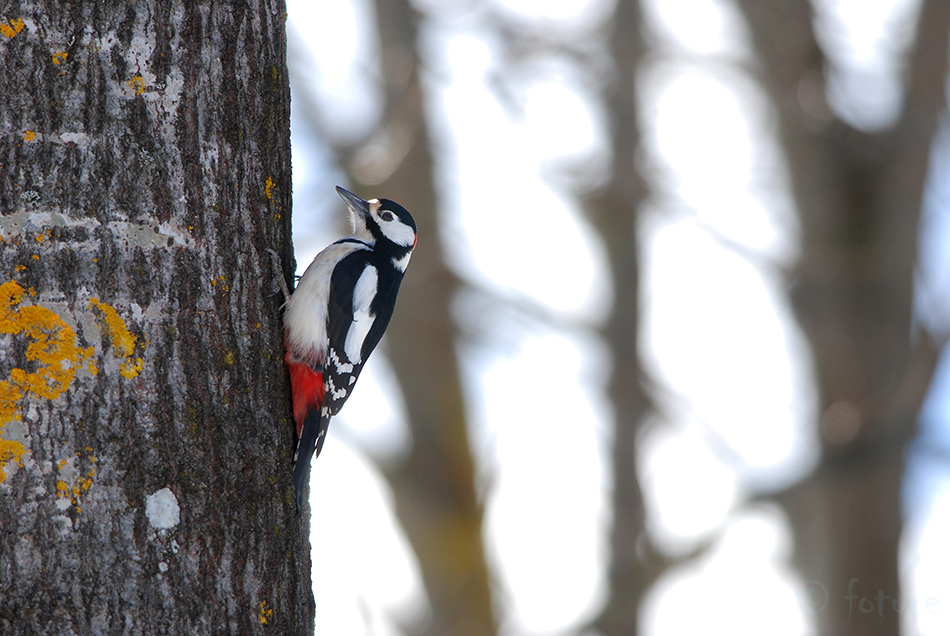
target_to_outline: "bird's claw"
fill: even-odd
[[[271,259],[271,263],[275,278],[275,282],[282,293],[284,297],[285,303],[289,301],[291,294],[286,282],[281,262],[280,255],[274,250],[266,247],[266,251],[270,254]]]

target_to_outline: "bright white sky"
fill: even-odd
[[[783,298],[780,268],[795,260],[796,226],[764,97],[739,66],[750,56],[741,20],[726,0],[647,0],[646,14],[662,54],[642,80],[645,146],[657,194],[643,221],[646,362],[662,385],[664,418],[653,423],[639,448],[652,533],[661,546],[675,554],[711,538],[715,547],[694,565],[668,573],[652,591],[645,606],[645,634],[705,633],[803,635],[811,633],[808,613],[799,609],[802,582],[788,565],[791,543],[787,522],[778,508],[745,506],[742,499],[751,489],[782,485],[801,476],[815,460],[814,411],[806,350]],[[604,351],[587,334],[512,327],[501,339],[510,349],[464,350],[474,428],[472,436],[482,475],[487,479],[486,542],[501,594],[503,634],[564,634],[595,615],[605,592],[606,525],[609,521]],[[530,299],[557,314],[589,325],[603,317],[610,302],[603,258],[592,232],[558,188],[557,162],[595,162],[606,144],[589,99],[568,68],[549,64],[513,87],[520,118],[503,108],[485,82],[500,61],[477,21],[447,18],[425,30],[428,82],[440,151],[440,181],[448,214],[445,237],[461,273],[500,292]],[[311,472],[317,634],[399,634],[398,623],[425,611],[418,567],[392,513],[391,495],[367,456],[398,453],[408,443],[402,408],[386,358],[376,353]],[[916,4],[915,0],[820,0],[818,31],[834,58],[832,105],[857,125],[871,129],[889,123],[899,107],[899,57]],[[379,109],[373,98],[376,69],[370,1],[292,0],[287,4],[317,101],[328,128],[343,136],[358,136],[372,126]],[[950,523],[949,479],[930,470],[917,478],[921,488],[906,540],[908,596],[950,598],[950,587],[939,581],[950,563],[945,540]],[[300,271],[343,225],[328,163],[294,120],[295,238]],[[578,30],[610,9],[602,0],[493,0],[511,18]],[[908,616],[908,627],[933,635],[950,630],[950,611]],[[569,255],[532,250],[526,235],[576,247]],[[930,407],[939,421],[947,402],[934,398]],[[569,409],[562,405],[564,394],[576,396]],[[737,597],[748,611],[734,612]]]

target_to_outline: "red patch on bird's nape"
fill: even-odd
[[[319,408],[323,405],[325,391],[322,373],[314,370],[309,364],[291,361],[289,351],[285,358],[291,381],[293,405],[297,437],[301,435],[307,413],[310,409]]]

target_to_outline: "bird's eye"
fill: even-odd
[[[384,211],[380,214],[380,218],[384,221],[388,222],[392,221],[394,217],[392,213],[388,211]]]

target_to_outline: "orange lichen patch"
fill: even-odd
[[[24,133],[24,140],[30,142],[28,141],[33,141],[36,137],[36,133],[32,131],[28,130],[27,129]]]
[[[142,357],[137,357],[134,362],[131,358],[127,360],[120,365],[120,372],[125,378],[131,379],[139,375],[143,369],[144,363]]]
[[[13,281],[0,285],[0,333],[15,333],[19,332],[18,321],[15,315],[17,312],[13,309],[20,301],[24,292],[23,288]]]
[[[0,428],[8,422],[20,419],[20,415],[17,406],[17,404],[22,397],[22,391],[17,387],[6,381],[0,382]]]
[[[272,190],[274,183],[271,177],[268,177],[265,186],[265,194],[268,199],[272,199]]]
[[[29,306],[17,308],[26,291],[13,280],[0,286],[0,333],[28,335],[32,340],[26,351],[27,360],[39,362],[40,366],[35,372],[29,373],[23,369],[15,368],[11,373],[12,385],[24,392],[30,392],[49,399],[55,399],[70,386],[77,369],[82,367],[93,352],[92,346],[85,349],[76,346],[75,332],[57,314],[42,306]],[[5,393],[0,389],[0,398]],[[4,406],[0,405],[0,414]]]
[[[105,334],[110,340],[117,357],[129,357],[134,352],[136,337],[129,332],[124,322],[115,309],[106,303],[102,303],[96,298],[91,298],[90,307],[98,310],[103,320]]]
[[[86,447],[86,451],[87,455],[84,463],[89,463],[90,467],[86,475],[81,475],[75,478],[64,476],[57,481],[56,486],[56,492],[57,498],[69,498],[72,505],[77,507],[76,512],[81,514],[81,496],[91,488],[93,482],[92,478],[96,475],[95,465],[97,460],[91,453],[91,448]],[[57,468],[61,474],[69,463],[69,459],[64,459],[57,463]],[[83,460],[81,453],[77,452],[77,463]]]
[[[62,51],[53,53],[52,57],[52,61],[54,65],[59,65],[65,62],[68,56],[68,52]]]
[[[120,366],[120,374],[130,379],[135,377],[141,373],[144,363],[142,357],[132,358],[135,351],[137,337],[130,333],[124,322],[113,307],[105,303],[101,303],[97,298],[91,298],[90,307],[98,310],[102,319],[102,326],[103,336],[109,339],[113,349],[114,355],[118,358],[126,358]]]
[[[259,607],[260,609],[259,613],[260,623],[263,624],[267,624],[273,613],[273,609],[267,607],[267,600],[262,600]]]
[[[226,293],[230,291],[230,288],[226,281],[225,275],[221,275],[216,278],[212,279],[211,283],[213,287],[217,287],[220,281],[222,293]]]
[[[56,399],[71,384],[77,368],[81,367],[93,352],[93,348],[83,349],[77,347],[73,330],[57,315],[49,309],[38,306],[28,306],[18,309],[19,322],[23,326],[18,332],[27,334],[33,341],[28,345],[26,356],[28,360],[39,362],[41,366],[33,373],[28,373],[22,369],[12,369],[11,378],[15,384],[28,391],[49,399]]]
[[[144,93],[145,89],[145,84],[142,76],[135,76],[130,79],[127,83],[130,88],[134,91],[136,95],[140,95]]]
[[[18,19],[0,23],[0,33],[8,38],[13,38],[24,29],[25,25],[23,19]]]
[[[0,285],[0,334],[24,335],[32,339],[26,350],[27,361],[39,363],[36,370],[31,372],[21,368],[12,369],[9,380],[0,381],[0,435],[5,424],[21,418],[20,401],[31,394],[48,399],[56,399],[71,385],[77,369],[82,367],[93,353],[93,347],[83,348],[77,346],[75,333],[58,315],[46,308],[38,306],[18,307],[26,291],[13,280]],[[0,452],[0,481],[5,480],[4,465],[12,459],[19,461],[25,450],[21,443],[0,441],[7,452]]]
[[[6,480],[6,474],[2,469],[9,461],[15,461],[22,467],[22,455],[25,454],[25,448],[21,442],[5,440],[0,439],[0,483]]]

